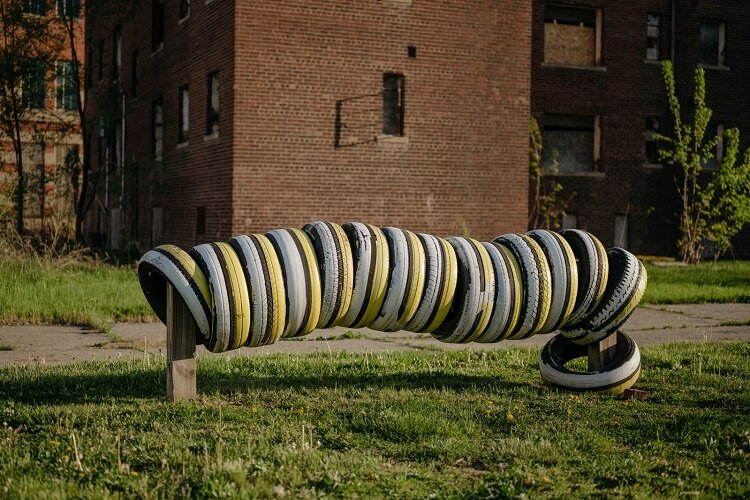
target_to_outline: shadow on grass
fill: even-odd
[[[166,382],[164,366],[126,369],[113,362],[109,367],[82,364],[71,374],[61,367],[53,367],[39,370],[34,367],[23,367],[0,371],[0,404],[17,403],[32,405],[109,403],[119,400],[132,400],[137,404],[138,400],[166,400]],[[504,380],[499,376],[470,375],[436,371],[421,373],[413,370],[380,374],[352,374],[309,376],[267,375],[231,373],[211,367],[202,371],[199,364],[197,382],[199,395],[219,395],[289,390],[294,389],[304,391],[320,389],[375,389],[472,391],[477,389],[498,391],[521,390],[537,390],[538,386]]]

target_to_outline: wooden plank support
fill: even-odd
[[[197,393],[196,378],[196,362],[195,358],[197,325],[184,301],[171,285],[167,284],[167,372],[166,376],[167,386],[167,398],[171,401],[187,400],[195,398]]]
[[[618,331],[613,334],[598,342],[588,345],[588,371],[593,372],[601,371],[605,366],[614,360],[617,355],[620,332]]]

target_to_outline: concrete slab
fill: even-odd
[[[166,326],[156,323],[116,324],[109,335],[78,327],[60,326],[0,326],[0,365],[33,363],[54,364],[88,360],[108,360],[149,356],[166,356]],[[639,345],[658,344],[685,341],[695,342],[737,340],[750,341],[750,304],[705,304],[701,305],[647,306],[639,307],[623,329],[634,338]],[[518,341],[506,341],[494,344],[447,344],[437,341],[429,335],[402,331],[396,332],[379,332],[372,330],[337,327],[332,329],[315,331],[303,338],[282,340],[272,345],[258,348],[244,348],[220,355],[227,357],[263,355],[277,353],[301,353],[346,351],[356,353],[412,350],[431,351],[471,350],[476,351],[521,347],[540,348],[555,334],[541,335]],[[198,345],[197,356],[212,356],[204,347]],[[725,325],[731,321],[738,325]]]

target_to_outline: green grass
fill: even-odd
[[[74,264],[62,267],[54,263],[40,260],[27,260],[23,261],[3,259],[0,263],[0,318],[0,324],[24,323],[29,324],[68,324],[86,326],[107,332],[114,321],[122,321],[152,319],[152,313],[140,289],[134,268],[99,264]]]
[[[164,361],[77,364],[58,367],[17,366],[0,369],[0,498],[89,497],[287,497],[353,496],[376,497],[516,497],[522,494],[536,498],[678,497],[688,495],[747,498],[750,489],[750,343],[707,343],[645,347],[640,387],[652,393],[647,401],[629,401],[601,395],[558,392],[541,387],[537,366],[538,350],[514,350],[491,352],[281,355],[226,359],[219,356],[198,360],[199,401],[176,404],[164,402]]]
[[[654,304],[750,302],[750,261],[721,261],[719,262],[708,262],[692,266],[662,266],[646,265],[648,274],[648,283],[643,303]]]

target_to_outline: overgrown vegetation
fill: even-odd
[[[700,68],[695,69],[692,123],[687,121],[675,89],[675,80],[672,62],[664,61],[661,66],[674,127],[673,137],[657,135],[662,144],[659,149],[659,158],[674,168],[675,182],[681,205],[679,216],[680,238],[678,242],[678,253],[681,260],[688,263],[697,263],[702,259],[707,241],[716,246],[716,257],[722,255],[730,248],[732,239],[750,220],[750,148],[746,150],[740,162],[739,130],[730,127],[721,135],[710,136],[707,131],[713,113],[706,103],[705,70]],[[705,166],[715,160],[718,168],[715,172],[706,173]],[[721,158],[716,158],[718,144],[722,145],[723,153]]]
[[[96,497],[316,497],[320,496],[508,498],[523,495],[536,498],[637,496],[646,498],[693,495],[743,498],[750,494],[750,384],[750,345],[746,343],[704,344],[645,347],[640,387],[652,393],[647,402],[627,401],[606,396],[557,392],[540,386],[537,349],[486,353],[281,355],[226,360],[218,356],[199,359],[199,401],[183,404],[164,403],[164,363],[127,362],[82,364],[43,368],[20,366],[0,369],[0,495],[11,498],[71,496]]]

